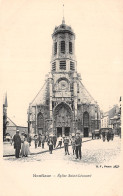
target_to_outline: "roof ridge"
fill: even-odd
[[[7,118],[16,126],[17,126],[8,116]]]
[[[32,104],[39,94],[45,85],[48,81],[49,80],[46,80],[42,87],[37,94],[30,104]]]
[[[83,83],[79,80],[81,84],[82,86],[83,84],[83,88],[84,87],[86,91],[93,100],[95,103],[96,101],[95,100],[86,88]]]

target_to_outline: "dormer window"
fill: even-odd
[[[65,41],[61,41],[61,53],[65,54]]]
[[[72,42],[69,42],[69,53],[72,54]]]
[[[57,53],[57,42],[55,42],[54,45],[54,55],[58,54]]]

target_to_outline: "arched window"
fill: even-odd
[[[65,54],[65,41],[61,41],[61,53]]]
[[[43,130],[44,124],[43,114],[40,112],[37,117],[37,126],[38,128],[42,128]]]
[[[72,54],[72,42],[69,42],[69,53]]]
[[[89,116],[88,112],[84,112],[83,117],[83,121],[84,127],[88,127],[89,125]]]
[[[57,53],[57,42],[55,42],[54,45],[54,55],[58,54]]]

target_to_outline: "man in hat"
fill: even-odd
[[[76,159],[78,159],[78,156],[81,160],[81,150],[82,140],[80,136],[80,132],[78,130],[76,133],[75,143],[76,151]]]
[[[20,151],[21,147],[21,139],[19,134],[19,130],[17,130],[16,133],[13,138],[14,145],[15,153],[15,157],[18,158],[19,158]]]

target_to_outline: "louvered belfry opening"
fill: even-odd
[[[75,70],[75,67],[74,62],[70,61],[70,70],[73,71]]]
[[[56,71],[56,62],[53,62],[52,65],[52,71]]]
[[[66,70],[66,61],[60,61],[60,69],[62,70]]]

